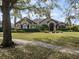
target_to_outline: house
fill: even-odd
[[[22,19],[16,23],[16,28],[19,29],[26,29],[35,28],[36,24],[35,22],[25,17],[25,18]]]
[[[42,20],[36,19],[33,21],[35,22],[39,25],[42,26],[44,24],[48,26],[50,31],[55,30],[61,28],[65,28],[66,26],[66,24],[62,22],[52,19],[46,19],[48,18],[44,19],[40,19]]]
[[[22,19],[16,23],[16,28],[19,29],[32,29],[37,28],[38,24],[40,26],[44,25],[44,24],[48,26],[49,30],[51,31],[55,30],[59,28],[65,28],[66,26],[66,24],[62,22],[56,21],[58,20],[50,19],[45,18],[47,19],[39,19],[31,20],[25,17],[25,18]]]

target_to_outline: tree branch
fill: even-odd
[[[11,4],[10,9],[14,8],[14,4],[16,4],[17,0],[10,0]]]

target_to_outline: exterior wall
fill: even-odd
[[[48,19],[43,20],[45,21],[40,22],[40,25],[47,24],[49,26],[50,23],[54,23],[55,26],[56,24],[56,22],[52,20]]]
[[[20,22],[16,24],[16,28],[19,29],[28,29],[35,28],[36,24],[32,22],[28,22],[25,18],[25,20],[23,20]]]
[[[45,20],[39,23],[39,25],[48,24],[47,22],[50,20],[46,19]]]
[[[21,29],[21,24],[19,23],[16,24],[16,29]]]
[[[60,28],[66,28],[66,24],[60,23],[57,25],[58,30]]]
[[[31,24],[31,28],[34,29],[36,28],[36,24]]]

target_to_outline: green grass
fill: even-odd
[[[0,47],[0,59],[79,59],[79,55],[75,55],[64,53],[59,52],[55,50],[50,49],[42,47],[34,46],[26,45],[28,46],[16,46],[15,48],[11,48],[1,49]],[[34,40],[41,41],[55,45],[63,46],[68,47],[72,47],[70,48],[74,47],[79,49],[79,32],[71,32],[57,33],[43,33],[39,32],[41,33],[12,33],[13,37],[14,38],[28,40]],[[2,37],[2,33],[0,33],[0,37]]]
[[[71,32],[57,33],[48,33],[39,32],[35,33],[12,33],[14,39],[15,38],[19,39],[30,40],[41,41],[55,45],[64,46],[68,47],[72,47],[79,48],[79,32]],[[0,33],[0,36],[2,36],[2,33]]]
[[[79,32],[66,32],[62,33],[13,33],[13,38],[15,38],[27,40],[33,40],[42,41],[48,43],[50,43],[54,45],[57,45],[69,47],[79,47]]]
[[[3,35],[2,31],[1,33],[0,31],[0,37],[4,36]]]
[[[46,39],[56,39],[61,37],[63,35],[61,33],[59,34],[45,33],[13,33],[13,38],[18,38],[23,39],[27,40],[25,39],[29,40],[33,40],[38,39],[36,40],[41,39],[39,40]],[[19,34],[20,34],[20,35],[19,36]]]
[[[37,33],[13,33],[13,38],[18,38],[23,39],[27,40],[26,39],[30,40],[35,39],[41,39],[39,40],[44,39],[57,39],[63,37],[79,37],[79,32],[70,32],[58,33],[45,33],[39,32]]]
[[[61,53],[55,50],[49,49],[42,47],[32,46],[28,45],[26,46],[16,46],[15,48],[11,48],[1,49],[0,47],[0,59],[79,59],[79,56],[77,55],[68,54],[64,53]]]

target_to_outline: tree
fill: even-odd
[[[3,17],[2,15],[3,19],[3,22],[2,20],[3,23],[2,22],[3,27],[3,41],[1,45],[4,47],[10,47],[14,46],[14,42],[12,41],[11,28],[10,15],[10,11],[13,7],[13,6],[16,2],[18,0],[2,0],[2,9]]]
[[[76,10],[79,9],[79,0],[66,0],[66,2],[69,4],[69,7],[67,9],[65,9],[65,13],[64,14],[66,15],[66,18],[75,19],[79,18],[79,12]],[[73,11],[74,15],[72,15],[72,11]],[[74,10],[74,11],[73,10]]]
[[[37,2],[37,3],[39,7],[35,6],[37,8],[35,9],[34,9],[36,13],[38,13],[41,17],[41,15],[45,15],[48,20],[52,19],[51,18],[50,14],[51,12],[50,11],[54,9],[56,7],[60,9],[62,8],[57,4],[58,0],[50,0],[50,3],[50,4],[45,3],[49,1],[49,0],[40,0],[38,1]],[[41,4],[41,2],[45,4],[47,6],[45,7],[41,6],[40,2]],[[54,26],[54,31],[56,31],[56,26]]]
[[[22,16],[20,10],[12,8],[14,9],[12,9],[13,13],[12,11],[11,16],[15,17],[14,18],[14,28],[16,31],[16,24],[17,18],[20,18],[21,20]]]
[[[68,26],[71,32],[72,25],[73,26],[72,22],[73,21],[71,20],[76,18],[73,16],[68,16],[66,19],[66,23]]]
[[[75,10],[79,9],[78,5],[79,6],[79,0],[66,0],[67,3],[68,3],[69,7],[65,10],[65,13],[64,13],[66,17],[66,20],[65,20],[68,25],[71,31],[72,21],[73,21],[73,19],[75,19],[75,22],[77,18],[79,18],[78,16],[79,16],[79,14],[78,11]],[[74,15],[72,15],[72,11],[73,11]],[[73,10],[74,10],[74,11]]]
[[[14,42],[12,41],[11,28],[10,13],[10,12],[12,8],[16,8],[16,7],[15,3],[18,2],[28,1],[27,2],[30,0],[17,0],[19,1],[15,0],[2,0],[2,6],[0,6],[2,10],[3,16],[2,15],[3,19],[2,23],[3,27],[3,40],[1,45],[3,46],[1,47],[10,47],[14,46]]]

